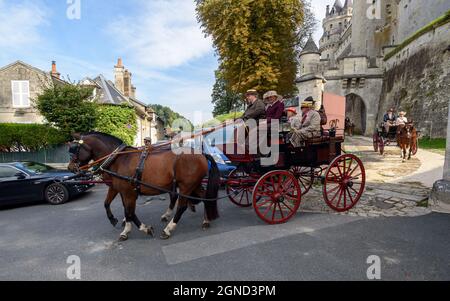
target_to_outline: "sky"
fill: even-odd
[[[218,65],[210,37],[204,36],[195,16],[195,6],[193,0],[4,0],[0,0],[0,68],[15,61],[20,60],[46,71],[50,70],[52,60],[56,61],[58,70],[64,78],[73,81],[102,74],[110,80],[114,79],[113,68],[120,56],[123,60],[124,65],[133,75],[133,83],[137,89],[137,98],[145,103],[165,105],[182,114],[196,124],[201,123],[212,118],[211,92],[215,80],[214,73]],[[325,5],[333,0],[312,0],[313,8],[319,22],[325,13]],[[314,38],[318,41],[322,32],[318,25]]]

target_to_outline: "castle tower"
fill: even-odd
[[[381,28],[384,24],[382,13],[383,8],[385,8],[385,0],[374,0],[369,3],[366,1],[356,1],[353,4],[353,9],[351,51],[352,56],[365,56],[371,59],[375,58],[381,54],[381,45],[376,45],[375,32]]]
[[[312,96],[316,102],[319,109],[322,102],[322,95],[324,88],[325,80],[320,74],[320,53],[318,48],[312,37],[310,37],[300,54],[300,76],[296,81],[299,94],[298,96],[300,101],[305,99],[310,96]]]
[[[352,17],[353,9],[353,4],[352,0],[346,0],[343,6],[341,0],[336,0],[334,4],[331,8],[327,4],[326,14],[325,18],[322,23],[323,23],[323,35],[320,41],[320,51],[323,59],[329,60],[333,66],[336,58],[335,55],[338,48],[343,35],[347,30],[350,26]]]

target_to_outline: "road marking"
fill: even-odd
[[[360,220],[363,218],[338,215],[327,215],[323,214],[303,215],[303,214],[282,225],[260,225],[241,228],[241,229],[214,235],[206,236],[183,242],[177,243],[162,247],[162,251],[169,265],[173,265],[198,259],[205,257],[224,253],[250,246],[301,233],[312,233],[319,230]]]

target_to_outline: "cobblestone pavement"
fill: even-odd
[[[400,149],[394,146],[387,147],[384,155],[382,156],[374,152],[372,147],[371,140],[363,137],[355,137],[353,138],[346,138],[345,150],[360,157],[364,164],[366,171],[366,190],[357,205],[348,212],[338,214],[371,218],[382,217],[405,216],[413,217],[431,213],[430,209],[423,206],[429,198],[430,189],[418,183],[390,183],[402,176],[412,174],[418,170],[422,163],[418,159],[414,157],[409,161],[403,163],[400,157]],[[300,211],[307,212],[320,212],[335,213],[332,209],[328,207],[323,198],[320,180],[318,180],[307,194],[303,196]]]

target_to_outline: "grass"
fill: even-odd
[[[422,28],[404,41],[398,46],[393,50],[386,55],[384,59],[385,62],[400,52],[407,46],[415,40],[422,36],[423,35],[449,22],[450,22],[450,11],[447,11],[445,14],[438,18]]]
[[[428,138],[424,138],[419,140],[419,149],[423,149],[438,153],[443,155],[445,154],[446,146],[446,139],[441,138],[433,139]]]

